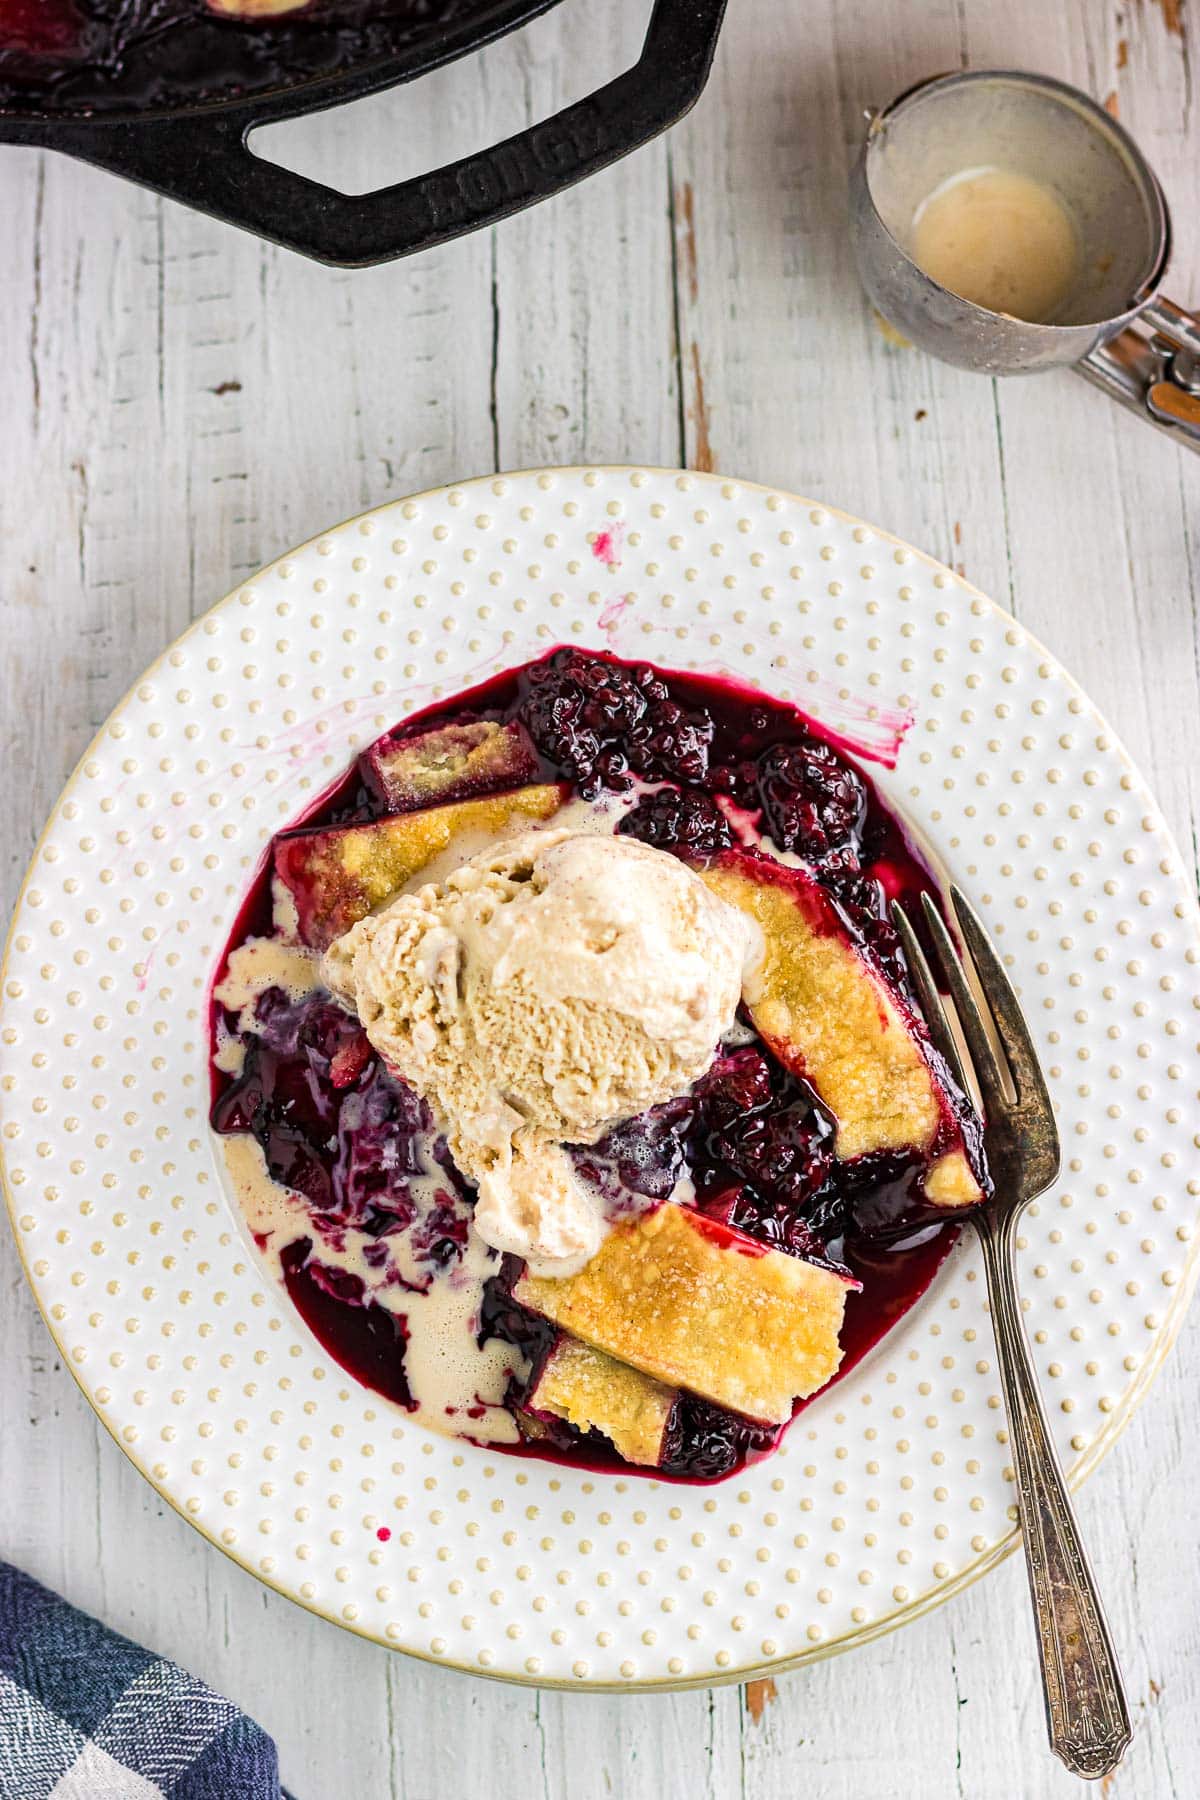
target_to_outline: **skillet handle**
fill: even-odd
[[[126,121],[12,122],[3,128],[4,138],[50,145],[327,264],[344,267],[367,266],[417,252],[503,218],[560,191],[638,148],[678,120],[697,101],[709,73],[726,0],[656,0],[641,54],[634,66],[589,97],[483,152],[468,156],[429,173],[363,195],[347,195],[254,155],[246,143],[254,127],[310,110],[300,94],[291,106],[286,96],[166,118]]]

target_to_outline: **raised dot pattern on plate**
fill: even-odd
[[[227,1197],[207,1129],[206,1006],[210,967],[269,834],[335,777],[358,746],[415,709],[563,639],[758,681],[851,735],[884,744],[912,717],[883,786],[976,900],[1010,963],[1047,1064],[1064,1144],[1064,1179],[1022,1223],[1021,1277],[1036,1360],[1064,1455],[1081,1475],[1110,1443],[1166,1350],[1195,1276],[1198,958],[1195,903],[1156,808],[1101,718],[1039,645],[953,574],[885,535],[816,503],[711,476],[590,468],[486,479],[401,501],[321,535],[228,596],[148,670],[90,747],[39,844],[14,922],[0,989],[0,1143],[13,1222],[34,1289],[67,1361],[116,1439],[165,1497],[228,1553],[277,1589],[362,1634],[448,1664],[523,1680],[623,1686],[722,1679],[862,1641],[960,1585],[1011,1547],[1012,1479],[982,1281],[972,1244],[961,1245],[924,1301],[862,1366],[807,1411],[776,1456],[714,1489],[588,1474],[431,1437],[330,1362],[263,1274]]]

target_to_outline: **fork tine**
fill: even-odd
[[[995,1118],[1010,1108],[1010,1102],[1003,1076],[976,1001],[945,923],[928,894],[922,894],[922,904],[939,963],[962,1027],[986,1115]]]
[[[920,1009],[934,1045],[948,1064],[960,1088],[969,1093],[961,1062],[958,1045],[950,1028],[937,986],[915,931],[902,905],[894,901],[891,907],[892,918],[901,941]]]
[[[1049,1115],[1052,1109],[1042,1070],[1013,987],[999,956],[975,910],[958,887],[952,884],[950,891],[953,909],[969,954],[973,960],[1003,1043],[1006,1056],[1020,1103],[1042,1106]]]

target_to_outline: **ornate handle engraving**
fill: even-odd
[[[1121,1675],[1038,1391],[1020,1311],[1013,1251],[1015,1215],[996,1220],[987,1208],[977,1215],[1012,1445],[1027,1568],[1035,1614],[1050,1741],[1053,1751],[1071,1772],[1088,1779],[1102,1777],[1118,1765],[1133,1735]]]

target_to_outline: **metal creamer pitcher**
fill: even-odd
[[[852,234],[861,277],[873,304],[889,323],[920,348],[954,365],[990,375],[1011,375],[1068,364],[1139,415],[1200,451],[1200,319],[1158,293],[1170,253],[1170,217],[1159,182],[1130,136],[1103,108],[1072,86],[1041,75],[1005,70],[968,72],[937,77],[906,92],[881,111],[874,111],[851,182]],[[912,257],[914,218],[928,197],[963,173],[988,168],[1007,170],[1043,184],[1060,198],[1079,238],[1079,252],[1069,290],[1047,322],[1035,323],[975,303],[940,285]]]

